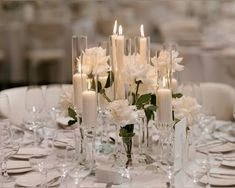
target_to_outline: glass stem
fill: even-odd
[[[33,131],[34,142],[34,146],[37,146],[37,128],[34,128]]]
[[[211,188],[210,183],[210,170],[208,170],[207,173],[207,183],[206,188]]]
[[[43,188],[47,188],[48,187],[47,182],[47,171],[43,172],[41,172],[41,183],[40,187]]]
[[[2,163],[3,177],[3,178],[7,179],[9,176],[7,170],[7,161],[5,158]]]

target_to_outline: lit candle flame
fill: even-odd
[[[123,33],[122,25],[120,25],[118,29],[118,34],[120,35],[124,34]]]
[[[144,28],[143,24],[141,24],[140,29],[141,37],[144,37]]]
[[[117,20],[115,20],[113,30],[113,31],[114,36],[117,32]]]

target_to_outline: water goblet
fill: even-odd
[[[0,132],[0,141],[1,139],[0,148],[0,158],[2,162],[2,166],[3,180],[4,183],[9,182],[11,182],[15,180],[14,178],[9,176],[8,173],[7,165],[7,161],[10,157],[18,152],[20,146],[20,142],[19,138],[17,138],[14,132],[10,126],[10,123],[2,122],[0,122],[1,131]]]
[[[68,171],[72,169],[74,167],[74,163],[76,158],[75,151],[75,138],[74,131],[72,130],[57,130],[54,137],[53,142],[53,148],[55,156],[55,160],[57,161],[56,166],[57,170],[61,173],[61,184],[62,184],[67,175]]]
[[[61,85],[47,85],[46,90],[45,99],[45,103],[46,109],[49,115],[49,117],[53,122],[54,123],[59,116],[61,112],[61,110],[59,106],[60,97],[62,92],[62,89]]]
[[[188,147],[187,153],[187,157],[184,162],[183,169],[186,174],[193,180],[194,187],[197,187],[199,181],[205,174],[206,176],[209,169],[209,163],[208,154],[206,151],[202,152],[201,151],[197,151],[196,147],[196,143],[193,143],[192,145]]]
[[[8,96],[5,94],[0,94],[0,120],[1,122],[6,121],[8,122],[10,118],[10,104]]]
[[[25,107],[32,120],[26,125],[29,125],[29,128],[33,130],[34,145],[36,146],[37,144],[37,132],[39,127],[42,126],[42,123],[40,119],[40,115],[43,110],[44,106],[44,98],[42,90],[43,89],[39,86],[29,86],[26,91],[26,94]]]
[[[93,167],[93,138],[88,136],[85,132],[84,130],[82,133],[84,134],[81,134],[81,131],[82,130],[76,129],[74,133],[76,145],[75,146],[76,150],[75,155],[75,160],[73,168],[68,172],[68,174],[74,181],[74,185],[75,183],[76,187],[79,187],[82,180],[90,174]]]

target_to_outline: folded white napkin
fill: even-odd
[[[234,169],[226,168],[214,168],[210,170],[210,173],[213,174],[218,174],[227,175],[234,176],[235,179],[235,170]]]
[[[69,146],[75,148],[75,144],[73,140],[66,138],[61,138],[63,139],[54,140],[54,146],[57,147],[66,148],[64,147]]]
[[[233,143],[226,143],[221,145],[220,145],[210,148],[209,149],[210,152],[227,152],[235,150],[235,144]]]

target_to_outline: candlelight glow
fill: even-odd
[[[117,32],[117,21],[116,19],[114,25],[113,30],[113,34],[116,34]]]
[[[146,36],[144,34],[144,28],[143,23],[140,27],[141,38],[142,37]]]
[[[165,89],[167,81],[165,77],[163,77],[163,86]]]
[[[118,29],[118,34],[120,35],[124,34],[123,33],[122,25],[120,25]]]

